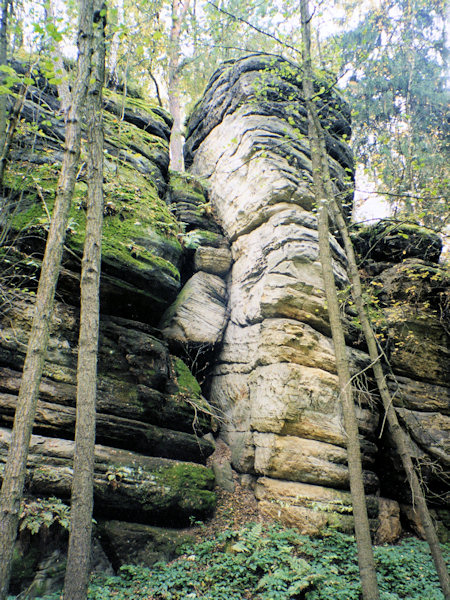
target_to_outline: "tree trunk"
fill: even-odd
[[[60,111],[62,115],[67,116],[70,105],[71,99],[70,89],[66,70],[64,66],[60,42],[55,41],[54,60],[56,68],[56,76],[58,83],[56,84],[60,101]],[[47,5],[48,17],[53,24],[55,21],[55,15],[58,11],[58,8],[54,6],[55,0],[49,0]]]
[[[124,22],[124,11],[123,0],[119,0],[117,4],[117,17],[116,30],[113,34],[108,55],[109,60],[108,69],[108,80],[113,87],[116,88],[119,82],[119,76],[117,71],[120,45],[120,28]]]
[[[13,107],[5,133],[2,137],[2,141],[0,142],[2,150],[0,152],[0,190],[3,185],[3,181],[8,157],[11,146],[16,130],[17,125],[22,109],[28,89],[28,85],[22,85]],[[31,76],[31,71],[27,73],[27,77]],[[0,115],[2,111],[2,107],[0,107]]]
[[[71,501],[71,521],[67,563],[64,586],[64,600],[84,600],[87,596],[90,568],[93,503],[93,489],[95,442],[97,369],[99,329],[99,303],[103,214],[103,155],[104,141],[102,117],[102,91],[105,74],[105,45],[106,5],[97,1],[95,9],[95,52],[93,56],[93,82],[90,86],[86,105],[88,154],[87,159],[87,218],[80,287],[81,291],[80,326],[78,351],[75,444]]]
[[[328,206],[331,202],[330,189],[331,180],[329,174],[323,133],[313,101],[313,78],[311,62],[311,51],[310,18],[307,0],[301,0],[302,35],[303,43],[303,86],[308,116],[308,132],[310,143],[315,197],[319,213],[318,226],[320,259],[322,267],[329,318],[331,327],[343,410],[344,426],[347,438],[347,452],[356,541],[358,550],[358,559],[362,590],[363,600],[379,600],[379,593],[373,556],[364,490],[358,427],[352,394],[351,377],[334,278],[329,240],[328,215]]]
[[[6,66],[7,62],[8,36],[8,13],[10,2],[10,0],[3,0],[1,6],[0,44],[0,66]],[[0,154],[3,154],[6,136],[7,110],[7,95],[3,93],[0,96]],[[4,85],[5,79],[5,73],[0,73],[0,84]]]
[[[173,124],[170,145],[171,169],[179,171],[184,170],[182,130],[179,82],[180,58],[180,36],[182,24],[191,0],[184,0],[184,4],[179,0],[172,0],[172,22],[169,45],[169,80],[168,84],[169,110],[173,118]]]
[[[438,538],[429,513],[423,491],[413,465],[410,448],[406,436],[399,423],[391,395],[388,388],[380,360],[381,356],[378,350],[377,341],[368,317],[365,311],[361,285],[354,249],[344,219],[335,200],[332,205],[333,215],[343,238],[346,252],[349,263],[352,295],[367,345],[378,389],[386,412],[387,420],[394,442],[399,452],[402,462],[412,493],[414,503],[417,505],[417,509],[434,562],[444,596],[446,600],[450,600],[450,583],[446,564],[441,551]]]
[[[65,149],[63,162],[58,182],[54,209],[46,246],[36,298],[32,329],[27,349],[12,436],[0,497],[0,600],[5,600],[8,589],[13,551],[16,535],[25,476],[28,450],[49,334],[49,324],[54,302],[55,290],[61,262],[69,209],[74,189],[79,160],[81,137],[80,109],[84,106],[90,75],[90,70],[93,41],[93,0],[80,0],[80,16],[78,40],[78,69],[71,107],[67,118]]]

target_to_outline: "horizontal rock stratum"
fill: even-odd
[[[261,511],[310,533],[328,523],[326,515],[348,512],[348,479],[343,422],[319,256],[310,153],[300,67],[282,58],[257,54],[223,64],[212,77],[204,95],[188,121],[185,159],[191,173],[207,179],[210,200],[215,214],[231,242],[233,265],[228,280],[229,318],[211,381],[211,400],[225,416],[220,435],[230,448],[232,466],[240,473],[253,475]],[[378,231],[360,230],[357,245],[366,261],[387,261],[376,272],[380,287],[387,286],[383,304],[377,307],[392,335],[386,348],[396,373],[390,378],[396,404],[401,408],[399,415],[413,439],[412,453],[423,462],[423,477],[439,491],[437,473],[448,461],[449,405],[448,370],[442,365],[448,358],[449,343],[443,319],[438,325],[438,307],[430,304],[429,298],[404,298],[399,324],[399,293],[418,278],[429,281],[430,292],[445,289],[444,278],[436,265],[420,267],[420,258],[437,263],[441,247],[439,238],[422,230],[395,226],[385,234],[381,224]],[[348,351],[354,372],[362,372],[354,381],[366,488],[369,493],[381,493],[391,497],[393,485],[397,490],[396,499],[410,500],[382,420],[370,378],[369,361],[360,342],[352,311],[343,305]],[[347,213],[351,207],[353,190],[353,164],[348,142],[350,134],[349,108],[326,81],[316,83],[317,103],[325,133],[328,158],[335,193]],[[346,256],[337,239],[330,235],[335,279],[343,297],[349,286]],[[425,461],[439,461],[434,474]],[[376,501],[371,510],[371,517],[377,516]],[[387,450],[392,454],[389,460],[380,453]],[[340,511],[336,507],[341,501],[346,507]],[[447,306],[442,295],[440,308]],[[342,514],[337,521],[345,527]]]

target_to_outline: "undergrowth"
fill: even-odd
[[[212,538],[182,549],[183,555],[169,563],[157,563],[152,569],[136,566],[122,566],[116,576],[95,575],[91,582],[88,598],[94,600],[116,599],[151,600],[336,600],[360,600],[360,590],[354,537],[333,531],[313,539],[274,525],[265,527],[260,524],[252,524],[238,531],[227,530]],[[416,538],[407,538],[394,546],[379,546],[374,549],[382,600],[443,600],[427,545]],[[59,599],[57,594],[44,600]],[[449,544],[443,549],[450,550]]]

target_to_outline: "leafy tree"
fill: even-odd
[[[391,202],[393,209],[440,231],[449,220],[447,200],[450,180],[449,157],[450,114],[448,107],[448,88],[446,83],[445,4],[442,0],[389,0],[369,11],[356,27],[345,32],[340,39],[342,62],[341,68],[351,73],[346,89],[355,114],[354,125],[354,146],[357,154],[372,173],[374,179],[380,182],[382,191]]]

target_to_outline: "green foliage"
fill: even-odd
[[[33,534],[37,534],[42,527],[50,528],[53,524],[57,523],[66,529],[69,529],[70,517],[70,507],[64,503],[59,499],[55,497],[51,497],[47,499],[38,498],[31,500],[23,500],[20,513],[20,531],[27,529]]]
[[[295,531],[272,525],[251,524],[238,531],[226,530],[215,537],[184,548],[181,557],[167,564],[158,562],[152,569],[132,565],[122,566],[116,576],[97,575],[93,577],[88,596],[90,600],[124,599],[143,600],[296,600],[359,600],[360,596],[356,547],[353,536],[330,531],[321,538],[310,538]],[[397,545],[375,547],[375,556],[382,600],[443,600],[426,543],[414,538],[406,538]],[[45,600],[56,600],[53,595]]]
[[[445,3],[440,0],[387,0],[369,11],[357,26],[343,34],[341,40],[341,56],[344,68],[352,73],[346,91],[354,111],[354,147],[359,158],[388,195],[388,199],[398,214],[420,214],[421,222],[437,230],[442,230],[448,220],[447,198],[450,181],[448,154],[448,87],[446,83],[445,14]]]

